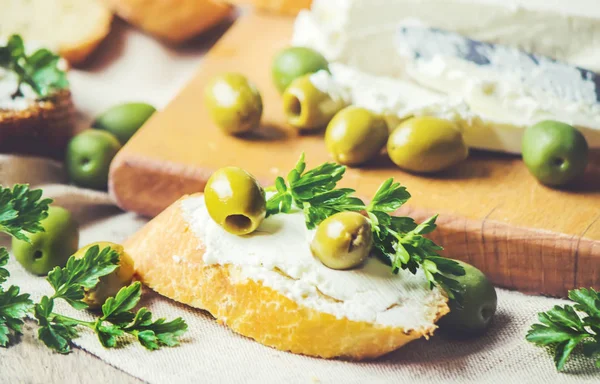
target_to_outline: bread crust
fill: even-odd
[[[94,25],[89,27],[92,28],[83,35],[81,40],[75,44],[70,44],[64,43],[58,46],[58,53],[72,65],[82,64],[88,57],[108,35],[111,29],[113,18],[113,13],[107,9],[103,8],[98,18],[98,22]]]
[[[240,270],[238,266],[203,265],[203,247],[183,217],[179,200],[160,214],[126,242],[124,247],[134,260],[135,270],[141,281],[159,293],[182,303],[208,311],[221,323],[225,324],[238,333],[275,348],[295,353],[326,358],[340,357],[353,360],[372,359],[388,353],[415,339],[432,335],[436,327],[432,325],[428,330],[405,332],[402,328],[385,326],[339,318],[300,305],[272,289],[254,281],[240,278]],[[445,300],[438,303],[436,320],[450,311]]]
[[[20,153],[47,156],[63,159],[64,151],[70,139],[75,133],[75,125],[74,121],[75,111],[70,91],[63,90],[46,100],[37,103],[24,110],[0,110],[0,152]]]
[[[230,15],[232,7],[225,3],[215,0],[102,0],[107,6],[128,22],[139,27],[148,33],[171,42],[180,43],[197,35],[218,23]]]
[[[271,12],[289,15],[297,15],[301,10],[310,8],[313,0],[227,0],[227,2],[237,5],[251,5],[264,10]]]

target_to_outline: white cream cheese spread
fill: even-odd
[[[438,304],[444,297],[438,288],[431,290],[423,273],[413,275],[405,270],[396,275],[392,274],[391,268],[375,258],[371,258],[360,268],[348,271],[333,270],[326,267],[312,255],[309,245],[313,232],[306,229],[303,212],[276,215],[267,218],[253,235],[239,236],[228,233],[211,219],[206,209],[203,197],[191,197],[180,202],[183,216],[203,245],[204,253],[203,260],[205,264],[233,265],[241,267],[241,278],[253,280],[273,289],[300,305],[341,318],[378,324],[384,326],[397,326],[409,331],[430,328],[435,318]]]
[[[454,120],[462,127],[466,143],[471,147],[504,152],[520,153],[522,135],[525,128],[543,120],[557,120],[577,126],[586,137],[591,147],[600,147],[600,110],[593,82],[582,78],[576,69],[557,71],[550,61],[523,70],[523,65],[517,65],[500,72],[496,66],[484,67],[441,53],[428,61],[402,54],[397,37],[401,25],[424,24],[458,31],[468,36],[506,43],[525,48],[533,48],[508,37],[518,38],[519,32],[486,39],[482,34],[490,36],[504,23],[512,28],[525,28],[525,24],[511,22],[509,16],[529,21],[532,29],[546,17],[569,20],[567,24],[592,22],[582,17],[585,13],[584,0],[575,0],[573,10],[561,12],[560,4],[567,5],[562,1],[547,2],[533,1],[501,2],[492,0],[470,1],[403,0],[397,1],[336,0],[332,1],[316,0],[311,11],[306,11],[298,17],[292,43],[315,48],[331,60],[330,75],[324,72],[313,75],[311,79],[316,87],[337,97],[344,97],[347,103],[361,106],[385,115],[395,123],[413,116],[428,115]],[[592,23],[596,32],[587,29],[586,35],[600,32],[600,8]],[[571,47],[577,31],[562,31],[570,34],[566,45]],[[545,36],[531,37],[532,41],[547,41]],[[600,34],[597,41],[588,44],[597,44],[600,56]],[[566,40],[563,35],[561,40],[549,39],[557,44]],[[535,46],[532,51],[549,54]],[[469,27],[469,23],[476,23],[479,27]],[[523,32],[523,40],[530,36]],[[444,51],[432,46],[432,50]],[[487,24],[487,18],[494,19]]]

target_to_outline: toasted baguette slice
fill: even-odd
[[[105,4],[115,11],[119,16],[134,25],[139,27],[148,33],[170,42],[179,43],[195,36],[215,25],[231,14],[232,9],[230,5],[214,0],[103,0]]]
[[[62,159],[68,142],[75,132],[75,110],[70,91],[64,90],[46,100],[35,103],[23,110],[0,110],[0,152],[20,153],[47,156]]]
[[[183,198],[169,207],[125,243],[124,248],[134,260],[136,272],[142,282],[159,293],[182,303],[209,311],[220,323],[224,323],[236,332],[278,349],[296,353],[326,358],[341,357],[354,360],[375,358],[394,350],[413,340],[431,335],[436,328],[434,322],[449,311],[446,297],[438,292],[426,295],[434,298],[427,309],[427,326],[417,330],[340,318],[302,305],[275,290],[249,278],[241,277],[243,266],[230,265],[206,265],[203,260],[205,246],[194,233],[183,211],[183,202],[192,196]]]
[[[264,10],[271,12],[289,15],[297,15],[301,10],[310,8],[313,0],[227,0],[227,2],[237,5],[251,5]]]
[[[0,8],[0,34],[5,37],[12,34],[20,34],[26,41],[35,42],[57,52],[71,64],[76,64],[81,62],[93,51],[109,32],[112,20],[112,13],[98,0],[4,0]]]

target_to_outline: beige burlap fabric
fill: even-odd
[[[499,309],[493,326],[487,335],[470,341],[453,341],[437,335],[429,341],[419,340],[377,361],[360,363],[321,360],[273,350],[236,334],[215,322],[209,314],[173,302],[146,289],[143,301],[156,315],[170,318],[181,316],[189,323],[189,330],[179,347],[149,352],[134,344],[113,350],[103,349],[91,332],[83,331],[81,337],[75,341],[77,347],[84,349],[110,364],[138,378],[153,383],[382,383],[386,382],[405,383],[600,383],[600,372],[591,361],[577,357],[570,362],[566,373],[556,373],[551,358],[545,350],[531,345],[523,340],[529,325],[537,319],[535,314],[563,301],[499,290]],[[117,35],[123,51],[117,59],[109,55],[110,60],[91,72],[76,72],[71,78],[80,108],[91,115],[112,103],[115,84],[120,84],[118,99],[145,99],[162,106],[174,93],[177,84],[182,84],[196,66],[203,49],[180,57],[142,36],[126,30]],[[81,224],[81,244],[102,240],[120,242],[145,224],[145,219],[116,209],[107,194],[67,186],[61,164],[44,160],[0,155],[0,182],[3,186],[25,181],[44,189],[47,196],[54,198],[57,204],[72,210]],[[29,275],[12,260],[9,266],[12,273],[11,283],[19,285],[36,299],[50,290],[44,279]],[[78,313],[61,304],[57,310],[68,315],[86,317],[86,312]],[[19,378],[3,378],[0,371],[0,382],[16,382]],[[149,56],[154,66],[145,66]],[[168,90],[161,94],[158,89]]]

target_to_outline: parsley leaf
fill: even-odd
[[[16,74],[18,78],[18,86],[12,96],[15,98],[23,95],[22,85],[26,84],[41,98],[47,98],[57,91],[68,87],[68,83],[65,70],[60,69],[60,57],[47,49],[40,49],[29,55],[27,54],[23,40],[20,35],[11,35],[5,46],[0,46],[0,67],[4,68]]]
[[[41,199],[42,195],[42,190],[30,190],[28,185],[19,185],[14,186],[12,190],[9,188],[0,188],[0,231],[7,233],[20,240],[29,241],[26,233],[33,233],[45,231],[39,222],[46,218],[48,207],[52,200],[50,199]]]
[[[31,308],[33,304],[29,297],[29,294],[21,294],[19,287],[11,286],[5,292],[0,286],[0,346],[6,346],[9,341],[9,336],[11,332],[20,333],[24,318],[26,314]]]
[[[146,308],[141,308],[137,313],[133,322],[129,327],[125,328],[125,331],[136,336],[139,342],[146,348],[152,350],[158,349],[162,345],[171,347],[179,344],[179,336],[186,331],[188,326],[182,318],[177,318],[169,322],[162,318],[152,322],[152,313]]]
[[[72,319],[53,313],[54,300],[44,295],[39,303],[34,306],[34,314],[40,327],[38,330],[38,338],[49,348],[63,354],[68,354],[71,350],[70,342],[73,338],[78,337],[76,326],[81,324],[82,322],[75,319]]]
[[[129,286],[121,289],[114,298],[109,298],[102,307],[102,311],[103,315],[101,319],[109,321],[115,324],[124,325],[131,323],[134,319],[134,314],[128,311],[132,310],[138,303],[141,297],[141,283],[135,282]]]
[[[9,255],[9,254],[6,248],[0,248],[0,284],[4,283],[8,278],[10,275],[8,270],[2,267],[4,267],[8,263]]]
[[[360,211],[365,209],[365,205],[359,198],[351,196],[355,191],[349,188],[335,189],[337,184],[343,176],[347,167],[334,163],[325,163],[315,168],[305,172],[306,168],[304,152],[296,165],[288,174],[287,181],[280,177],[275,180],[275,187],[276,193],[267,200],[266,204],[268,216],[280,213],[288,213],[295,205],[298,209],[303,209],[306,217],[306,224],[309,229],[315,228],[322,221],[333,214],[344,211]]]
[[[596,366],[600,368],[600,293],[591,288],[589,289],[583,288],[569,291],[569,298],[574,301],[575,305],[555,306],[547,312],[538,313],[538,319],[541,324],[533,324],[527,334],[526,339],[530,342],[537,345],[554,347],[554,360],[557,370],[562,370],[576,347],[581,344],[583,348],[584,355],[596,360]],[[585,314],[583,319],[579,313]]]
[[[385,262],[390,264],[395,274],[401,269],[407,269],[414,274],[421,266],[432,288],[438,284],[448,294],[449,298],[456,300],[460,305],[464,288],[450,276],[461,276],[465,274],[464,268],[455,261],[441,257],[438,253],[442,248],[429,239],[423,236],[432,232],[436,229],[436,215],[417,225],[411,217],[396,217],[389,215],[398,209],[412,197],[405,188],[391,178],[382,183],[366,210],[374,228],[374,249],[377,256]]]
[[[70,257],[65,267],[55,267],[48,275],[47,280],[55,290],[52,299],[60,298],[65,300],[72,306],[77,309],[86,309],[88,305],[81,300],[84,298],[84,289],[90,289],[95,287],[98,283],[100,277],[107,275],[113,271],[118,267],[119,259],[119,254],[110,247],[106,247],[100,251],[97,245],[88,249],[83,258]]]

